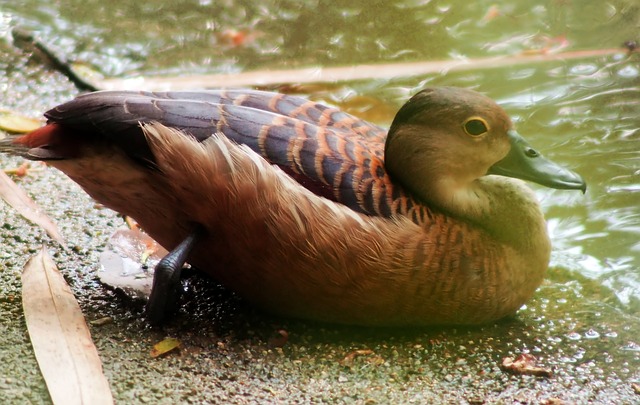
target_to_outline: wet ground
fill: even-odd
[[[534,142],[554,159],[586,175],[591,187],[586,197],[539,190],[552,230],[554,253],[547,280],[514,319],[478,328],[415,329],[367,329],[326,325],[276,318],[250,307],[222,287],[196,275],[185,281],[186,290],[180,314],[164,329],[149,328],[142,317],[142,304],[98,283],[99,257],[111,234],[124,224],[119,216],[90,200],[75,184],[53,169],[35,170],[17,181],[59,226],[67,241],[67,250],[53,244],[40,229],[21,218],[3,203],[0,209],[0,403],[50,403],[29,342],[20,301],[20,272],[26,260],[45,244],[78,299],[88,321],[111,318],[111,323],[90,326],[117,403],[543,403],[558,400],[573,403],[640,404],[634,384],[640,384],[638,212],[638,64],[609,59],[547,69],[522,68],[516,71],[471,72],[383,83],[359,83],[322,89],[316,96],[337,103],[364,94],[363,113],[371,114],[373,100],[382,99],[392,107],[423,82],[475,86],[499,99],[516,118],[522,133],[540,135]],[[166,73],[238,70],[276,66],[279,60],[292,65],[353,63],[464,55],[479,56],[513,51],[530,39],[510,42],[514,35],[507,29],[471,36],[457,20],[456,7],[438,6],[430,29],[419,31],[436,43],[449,42],[446,52],[436,45],[422,55],[414,37],[391,23],[405,13],[401,7],[377,20],[369,13],[374,25],[353,30],[321,42],[329,29],[318,22],[306,25],[296,19],[313,17],[312,7],[297,8],[289,3],[267,2],[267,6],[286,10],[268,20],[263,12],[245,4],[245,11],[214,14],[210,35],[182,31],[175,21],[185,21],[179,6],[167,8],[161,18],[147,14],[154,10],[121,5],[111,9],[93,2],[74,12],[68,3],[48,7],[34,1],[27,12],[0,0],[1,107],[37,117],[43,111],[78,94],[73,85],[12,46],[6,31],[17,23],[30,24],[67,54],[93,57],[108,75],[159,69]],[[565,10],[564,20],[586,47],[617,45],[639,26],[632,2],[606,3],[602,22],[584,15],[601,15],[598,1],[574,16]],[[225,37],[217,34],[222,20],[241,28],[239,21],[252,21],[264,31],[251,46],[223,50]],[[529,352],[553,372],[551,377],[511,375],[499,368],[503,358]],[[181,350],[156,359],[149,356],[152,345],[168,336],[182,341]],[[362,40],[369,29],[394,31],[398,36],[378,43]],[[548,29],[538,6],[530,18],[517,20],[529,29]],[[317,36],[288,36],[276,29],[288,20],[297,31],[316,30]],[[22,160],[0,156],[1,167],[16,167]],[[354,6],[350,12],[328,13],[326,18],[352,19]],[[207,61],[203,46],[216,50],[217,63]],[[526,1],[507,11],[516,21]],[[130,38],[136,29],[147,32],[138,43]],[[202,53],[188,53],[190,42],[198,44]],[[161,23],[170,39],[151,29]],[[491,7],[464,10],[484,14]],[[380,123],[388,124],[385,108]],[[418,2],[398,2],[414,8]],[[472,40],[490,45],[475,47]],[[414,23],[423,16],[414,12]],[[403,46],[413,51],[399,53]],[[202,1],[198,12],[206,11]]]

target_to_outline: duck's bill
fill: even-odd
[[[489,170],[488,174],[493,174],[506,176],[534,182],[547,187],[558,189],[572,189],[586,191],[586,184],[580,175],[557,164],[552,161],[545,158],[531,147],[515,130],[510,130],[508,134],[511,144],[510,151],[505,158],[493,165]]]

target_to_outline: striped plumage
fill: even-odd
[[[471,324],[491,321],[513,313],[534,293],[546,271],[550,250],[544,219],[533,194],[519,181],[500,176],[485,176],[486,172],[530,179],[555,188],[584,189],[583,179],[541,157],[518,136],[505,112],[488,98],[464,89],[434,88],[420,92],[401,108],[389,131],[332,108],[297,97],[247,90],[154,93],[100,92],[81,96],[48,112],[49,125],[2,145],[2,149],[34,159],[46,160],[76,181],[93,197],[109,207],[135,218],[150,235],[171,250],[197,227],[203,232],[187,260],[264,309],[282,314],[335,322],[377,325]]]
[[[401,188],[394,185],[385,172],[383,160],[386,130],[339,110],[296,96],[253,90],[213,90],[192,92],[100,92],[83,95],[46,113],[46,117],[55,122],[62,121],[69,127],[93,128],[116,142],[133,158],[152,162],[153,158],[140,140],[139,123],[160,122],[170,127],[179,128],[202,141],[216,132],[222,133],[234,142],[246,145],[272,163],[277,165],[316,194],[342,203],[360,212],[388,217],[398,213],[410,216],[417,222],[425,221],[426,210]]]

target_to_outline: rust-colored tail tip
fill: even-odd
[[[0,152],[18,155],[31,160],[59,160],[77,156],[79,150],[77,139],[70,139],[74,136],[57,123],[49,123],[49,124],[25,134],[7,138],[0,141]]]
[[[59,124],[51,123],[30,132],[13,138],[12,141],[13,144],[29,148],[36,148],[46,146],[55,143],[55,139],[59,137],[60,128]]]

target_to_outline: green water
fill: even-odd
[[[28,0],[19,2],[0,0],[0,37],[5,39],[0,50],[0,107],[9,107],[34,115],[73,96],[75,89],[56,73],[42,73],[42,68],[8,46],[11,27],[19,26],[37,32],[41,38],[67,56],[90,63],[105,76],[240,72],[248,70],[438,60],[509,55],[565,45],[567,50],[616,48],[628,41],[640,41],[640,5],[637,0],[558,0],[440,1],[418,0],[392,1],[252,1],[212,0],[159,2],[60,0],[54,3]],[[336,104],[388,125],[392,114],[410,95],[427,84],[473,87],[497,100],[512,116],[521,134],[543,153],[583,175],[589,186],[586,194],[535,187],[547,215],[554,248],[549,278],[523,316],[540,321],[541,328],[584,343],[596,341],[589,331],[614,340],[610,346],[592,343],[589,350],[618,353],[611,357],[629,375],[634,375],[640,355],[637,337],[640,311],[640,55],[618,55],[570,61],[509,66],[386,80],[372,80],[299,88],[302,94]],[[537,343],[533,337],[531,346],[553,351],[553,343]],[[614,320],[602,315],[604,307],[623,317]],[[591,314],[572,323],[571,311]]]

